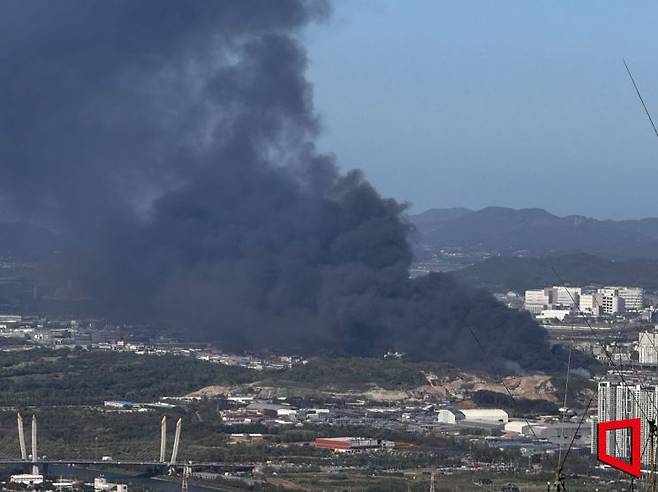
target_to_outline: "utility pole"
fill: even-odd
[[[188,484],[188,480],[191,473],[191,468],[190,466],[186,464],[183,468],[181,487],[181,492],[188,492],[189,488]]]
[[[657,492],[656,485],[656,475],[655,470],[656,466],[655,451],[656,448],[655,443],[657,431],[656,419],[654,418],[650,419],[646,419],[649,426],[649,435],[650,457],[650,467],[649,482],[649,486],[648,490],[651,492]]]

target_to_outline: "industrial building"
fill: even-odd
[[[94,492],[127,492],[128,488],[127,484],[123,484],[113,483],[108,482],[106,478],[102,477],[98,477],[94,479]]]
[[[330,449],[343,452],[347,451],[382,448],[392,448],[396,445],[393,441],[389,441],[378,439],[374,439],[359,437],[330,437],[326,438],[316,438],[313,442],[313,446],[319,448]]]
[[[508,423],[509,419],[507,412],[501,409],[465,409],[453,410],[443,409],[438,412],[438,423],[456,424],[462,422],[466,423],[470,422],[475,423],[480,423],[492,425],[504,425]]]
[[[525,434],[530,432],[530,424],[526,421],[515,420],[513,421],[509,421],[505,424],[504,428],[505,432],[511,432],[521,434]]]
[[[260,443],[264,440],[263,434],[259,433],[234,433],[229,436],[229,444],[252,444],[257,442]]]
[[[32,473],[34,474],[23,474],[11,475],[10,479],[10,483],[13,483],[25,486],[33,487],[44,483],[44,478],[42,474]]]
[[[118,409],[122,409],[124,410],[129,409],[133,409],[139,407],[137,403],[125,400],[108,400],[103,402],[106,408]]]
[[[562,321],[569,315],[573,314],[573,311],[570,309],[543,309],[540,313],[536,315],[536,318],[540,320],[545,320],[556,319]]]

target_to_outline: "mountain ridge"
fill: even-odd
[[[415,228],[414,238],[417,245],[426,250],[458,249],[464,252],[483,252],[489,255],[538,256],[561,254],[589,253],[609,258],[625,259],[632,258],[658,259],[658,218],[651,218],[623,220],[601,220],[579,215],[558,216],[540,208],[515,209],[503,207],[487,207],[479,210],[472,210],[463,208],[431,209],[420,214],[410,215],[409,219]]]

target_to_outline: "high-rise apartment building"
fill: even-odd
[[[639,361],[642,364],[658,364],[658,332],[650,332],[640,332],[639,335],[638,345]]]
[[[592,438],[591,445],[592,453],[596,453],[598,442],[597,443],[596,423],[610,421],[637,418],[641,418],[641,432],[640,445],[644,446],[649,436],[649,425],[647,420],[656,417],[656,407],[658,400],[658,387],[654,384],[649,385],[637,384],[625,384],[621,382],[603,381],[598,383],[598,411],[597,418],[593,420]],[[607,453],[622,459],[630,459],[631,453],[631,436],[628,429],[607,432]],[[643,464],[649,464],[649,453],[642,453],[642,460]]]

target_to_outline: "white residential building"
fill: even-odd
[[[578,306],[582,288],[578,287],[556,286],[539,289],[525,290],[525,297],[524,308],[528,311],[534,314],[540,314],[542,311],[567,308],[571,309]]]
[[[621,286],[617,287],[605,287],[603,290],[615,292],[618,296],[624,300],[624,306],[626,310],[640,311],[644,306],[644,292],[643,288],[637,287],[630,287]]]
[[[602,310],[602,296],[597,293],[591,293],[587,294],[581,294],[579,301],[579,309],[582,313],[587,314],[598,316]]]
[[[525,291],[524,308],[528,311],[534,314],[537,314],[550,306],[552,302],[552,290],[547,288],[545,289],[534,289]]]
[[[606,289],[600,289],[606,292],[600,292],[601,296],[601,305],[602,309],[605,314],[623,314],[625,311],[625,306],[623,298],[621,298],[616,290],[611,292]]]
[[[578,306],[579,300],[581,293],[582,288],[578,287],[558,286],[553,286],[553,304],[556,305],[563,306],[574,307]]]
[[[658,364],[658,332],[640,332],[638,342],[639,362],[642,364]]]

